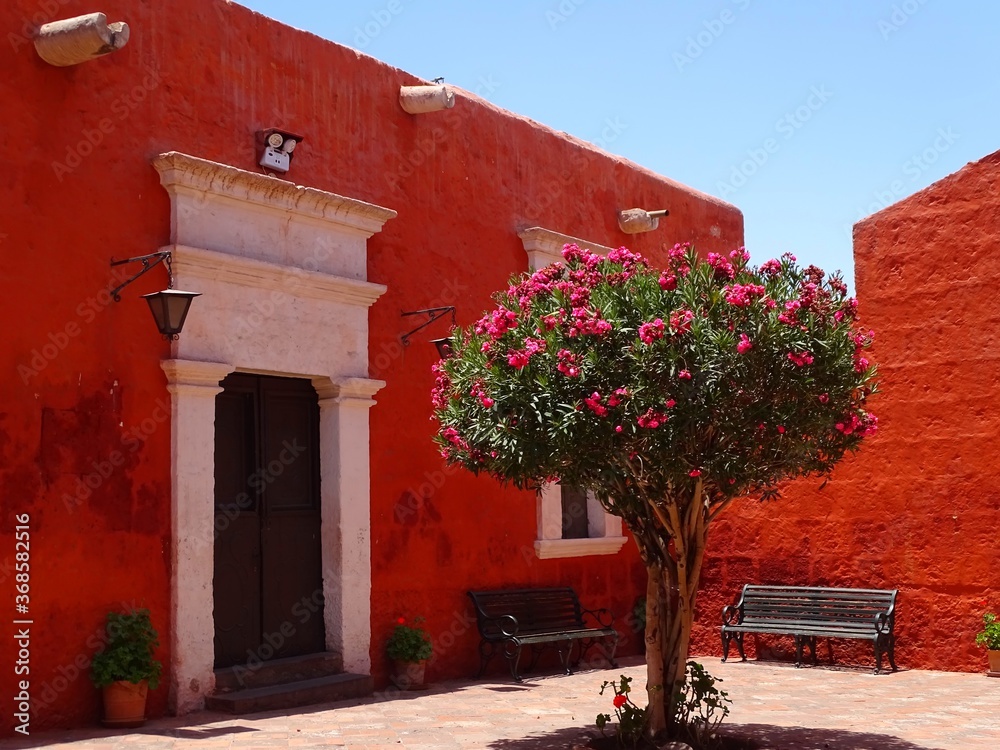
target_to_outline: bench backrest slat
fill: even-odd
[[[500,626],[510,628],[510,622],[495,622],[495,618],[511,615],[517,619],[520,633],[556,631],[566,628],[578,628],[583,626],[582,611],[578,598],[572,588],[545,588],[489,591],[471,591],[467,593],[474,603],[481,633],[485,637],[497,637],[501,635]]]
[[[743,614],[743,623],[798,624],[805,626],[821,626],[825,624],[834,624],[839,627],[874,630],[877,616],[882,613],[892,619],[897,590],[855,589],[834,589],[818,587],[791,587],[746,585],[740,603]]]

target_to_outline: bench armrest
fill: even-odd
[[[497,626],[503,636],[507,638],[516,637],[519,629],[519,624],[517,619],[512,615],[507,614],[489,618],[484,618],[485,621]]]
[[[880,612],[875,615],[875,628],[877,633],[881,635],[892,633],[893,625],[890,615],[884,612]]]
[[[597,610],[582,609],[580,614],[593,618],[601,628],[611,628],[613,624],[613,616],[609,610],[605,608],[595,609]]]
[[[725,605],[722,610],[722,615],[723,625],[731,625],[729,626],[740,624],[742,620],[742,609],[736,605]]]

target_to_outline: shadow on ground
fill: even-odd
[[[592,732],[582,726],[574,726],[522,738],[496,740],[484,746],[490,750],[568,750],[577,746],[585,747],[593,736]]]
[[[756,742],[761,750],[933,750],[933,745],[918,745],[891,735],[822,728],[784,727],[765,724],[736,724],[725,727],[723,734]]]
[[[41,733],[35,738],[17,741],[13,740],[10,748],[19,750],[31,748],[47,747],[57,742],[65,742],[106,739],[110,742],[116,742],[120,740],[123,731],[130,733],[134,736],[160,737],[193,740],[218,739],[233,735],[259,732],[255,728],[237,725],[189,728],[180,725],[174,726],[149,727],[123,730],[119,729],[92,729],[72,730],[71,734],[58,730],[53,730]],[[227,715],[220,716],[220,720],[241,718]],[[6,740],[0,740],[0,747],[7,747]],[[140,747],[133,738],[130,744]]]
[[[763,724],[729,725],[724,732],[727,737],[754,742],[760,750],[933,750],[933,746],[916,744],[890,735],[821,728],[785,727]],[[495,740],[486,746],[489,750],[570,750],[577,747],[587,747],[587,743],[595,736],[592,730],[580,726],[564,728],[523,738]]]

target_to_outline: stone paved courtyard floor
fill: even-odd
[[[633,677],[635,686],[644,683],[644,667],[636,658],[625,660],[619,670],[586,671],[570,676],[546,674],[517,685],[502,679],[443,682],[424,692],[388,695],[304,709],[234,717],[206,712],[152,721],[141,729],[115,733],[99,729],[35,734],[27,741],[0,742],[11,748],[48,747],[94,750],[132,748],[153,750],[243,748],[455,749],[537,750],[569,748],[588,739],[596,713],[611,710],[609,698],[597,696],[601,682],[623,673]],[[733,711],[726,724],[729,732],[755,738],[767,748],[786,750],[1000,750],[1000,680],[977,674],[903,670],[894,674],[874,676],[868,670],[822,666],[796,669],[791,664],[722,662],[710,657],[703,662],[711,674],[722,678],[733,702]]]

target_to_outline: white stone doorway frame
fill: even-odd
[[[171,518],[171,635],[170,702],[178,715],[201,708],[214,689],[214,617],[213,613],[215,396],[221,392],[220,381],[234,371],[310,379],[318,392],[320,408],[321,531],[326,648],[342,654],[345,671],[370,674],[370,522],[369,409],[383,382],[368,379],[368,309],[387,288],[366,281],[367,240],[396,214],[392,210],[171,151],[152,161],[171,200],[171,250],[176,287],[203,293],[193,305],[180,339],[172,344],[172,357],[162,363],[172,401]]]

